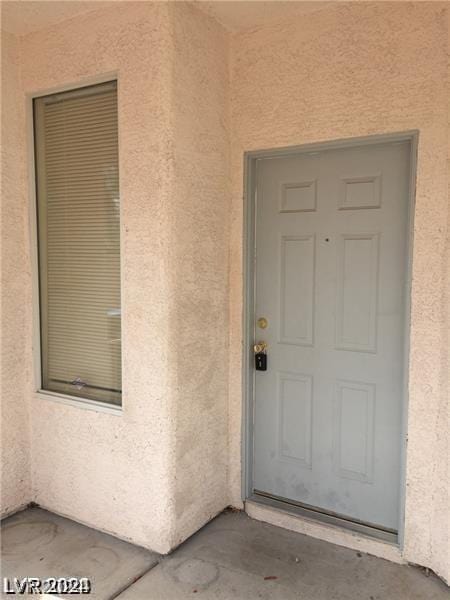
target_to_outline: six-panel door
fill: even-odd
[[[330,150],[276,158],[266,158],[257,160],[256,209],[256,281],[255,318],[266,317],[269,326],[262,331],[255,325],[255,341],[265,341],[268,346],[268,370],[255,373],[254,448],[253,485],[256,490],[384,528],[398,530],[402,401],[403,386],[408,227],[409,141]]]

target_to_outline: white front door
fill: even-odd
[[[395,142],[327,150],[256,160],[256,235],[255,341],[267,342],[267,371],[255,371],[253,492],[290,501],[382,529],[398,531],[406,299],[407,295],[408,211],[410,164],[410,142]],[[256,320],[264,316],[268,328],[259,329]]]

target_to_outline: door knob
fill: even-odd
[[[262,353],[266,352],[267,348],[267,344],[264,342],[259,342],[253,346],[255,354],[260,353]]]

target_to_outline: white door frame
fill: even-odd
[[[243,337],[242,374],[243,389],[242,426],[242,498],[244,502],[252,496],[253,484],[253,432],[254,410],[254,386],[253,345],[255,337],[255,267],[256,231],[256,161],[260,158],[276,158],[309,152],[353,147],[391,142],[410,141],[410,176],[408,214],[408,240],[404,348],[404,374],[402,408],[400,506],[398,535],[394,541],[403,549],[404,537],[406,474],[407,419],[409,394],[409,365],[412,266],[413,252],[413,240],[415,205],[415,191],[417,164],[417,154],[419,131],[399,132],[314,143],[297,146],[244,152],[244,223],[243,234],[244,238],[243,249]],[[336,520],[335,524],[346,526],[344,522]],[[281,503],[271,505],[282,509]]]

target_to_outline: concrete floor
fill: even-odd
[[[90,598],[101,600],[179,600],[189,598],[214,600],[450,600],[450,590],[434,575],[427,577],[422,570],[408,566],[402,566],[252,520],[240,512],[226,512],[211,522],[169,556],[163,557],[34,507],[6,519],[2,525],[2,577],[86,576],[91,578],[93,589]]]
[[[89,577],[92,583],[92,593],[85,597],[100,600],[112,598],[119,592],[130,585],[135,579],[156,565],[160,557],[156,554],[38,508],[31,508],[9,517],[2,522],[1,534],[2,577],[14,578],[37,577],[44,579],[50,577]],[[3,596],[11,599],[11,594]]]

